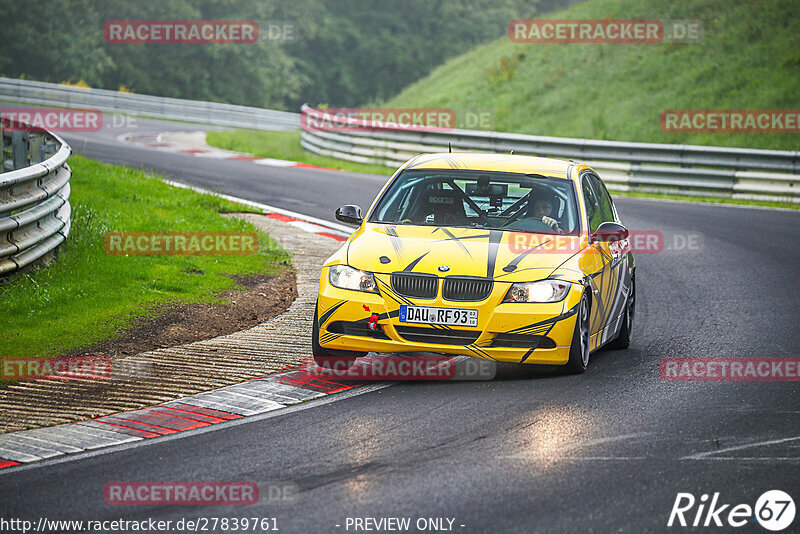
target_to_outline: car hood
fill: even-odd
[[[358,269],[380,273],[403,271],[435,274],[439,276],[467,276],[487,278],[510,282],[542,279],[547,277],[559,266],[586,246],[584,236],[551,235],[471,228],[400,225],[386,225],[367,223],[350,240],[347,253],[347,263]]]

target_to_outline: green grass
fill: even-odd
[[[119,335],[137,317],[153,315],[161,303],[222,302],[215,295],[238,284],[225,274],[279,273],[289,265],[289,255],[264,233],[259,232],[259,252],[253,255],[163,256],[122,256],[106,254],[103,244],[104,233],[116,231],[256,231],[252,225],[241,220],[221,217],[219,212],[254,211],[219,198],[169,186],[160,180],[141,171],[119,166],[111,166],[74,156],[69,160],[73,173],[71,180],[72,227],[67,241],[61,246],[58,258],[51,265],[28,274],[14,274],[0,289],[0,356],[57,356],[76,348]],[[190,269],[202,271],[202,275],[183,272]]]
[[[659,112],[668,109],[797,109],[800,92],[800,22],[796,0],[682,0],[674,3],[661,0],[591,0],[544,18],[605,19],[702,19],[705,39],[695,44],[589,44],[575,43],[545,44],[516,44],[506,37],[474,49],[447,62],[385,103],[385,107],[427,107],[492,112],[497,131],[578,138],[795,150],[800,149],[800,133],[665,133],[660,129]]]
[[[300,144],[300,130],[284,132],[279,132],[241,129],[230,131],[212,131],[207,134],[206,140],[208,144],[224,149],[251,154],[258,157],[280,159],[355,172],[383,175],[388,175],[387,167],[380,165],[364,164],[318,155],[305,151]]]

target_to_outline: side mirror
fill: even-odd
[[[627,228],[620,224],[615,222],[602,222],[595,232],[591,235],[590,240],[591,243],[602,242],[616,242],[629,238],[629,232]]]
[[[335,213],[335,218],[339,221],[349,224],[358,225],[362,224],[363,218],[362,211],[360,207],[356,205],[344,205],[337,209]]]

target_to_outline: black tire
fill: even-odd
[[[590,310],[588,302],[588,297],[584,293],[578,306],[576,317],[575,327],[570,347],[568,363],[562,368],[566,374],[578,374],[582,373],[586,370],[589,360],[589,345],[590,337],[589,324]]]
[[[635,314],[635,279],[631,278],[631,291],[626,302],[624,313],[623,322],[618,335],[608,346],[612,349],[626,349],[630,345],[633,322]]]
[[[319,344],[319,333],[318,314],[317,310],[318,304],[315,304],[315,308],[312,327],[312,355],[315,362],[318,366],[324,369],[336,371],[346,371],[354,364],[357,358],[367,354],[364,352],[360,352],[326,349]]]

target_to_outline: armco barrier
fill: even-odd
[[[447,152],[450,144],[453,151],[471,151],[524,154],[585,161],[596,170],[611,189],[688,195],[738,198],[752,200],[774,200],[800,202],[800,152],[683,145],[636,143],[550,137],[475,130],[424,130],[385,125],[366,124],[354,118],[345,119],[352,125],[346,132],[337,127],[309,127],[308,123],[320,125],[326,122],[303,119],[321,117],[324,112],[305,105],[301,108],[301,144],[308,151],[351,161],[397,167],[417,154],[427,152]]]
[[[74,108],[90,108],[106,112],[200,123],[211,125],[268,130],[292,130],[299,127],[299,114],[281,111],[217,103],[179,99],[97,89],[90,89],[72,86],[0,77],[0,100],[31,103],[43,106]]]
[[[71,208],[69,203],[71,171],[67,163],[72,150],[60,137],[48,132],[2,131],[2,171],[0,175],[0,275],[15,271],[43,257],[57,248],[67,237],[69,232]]]

